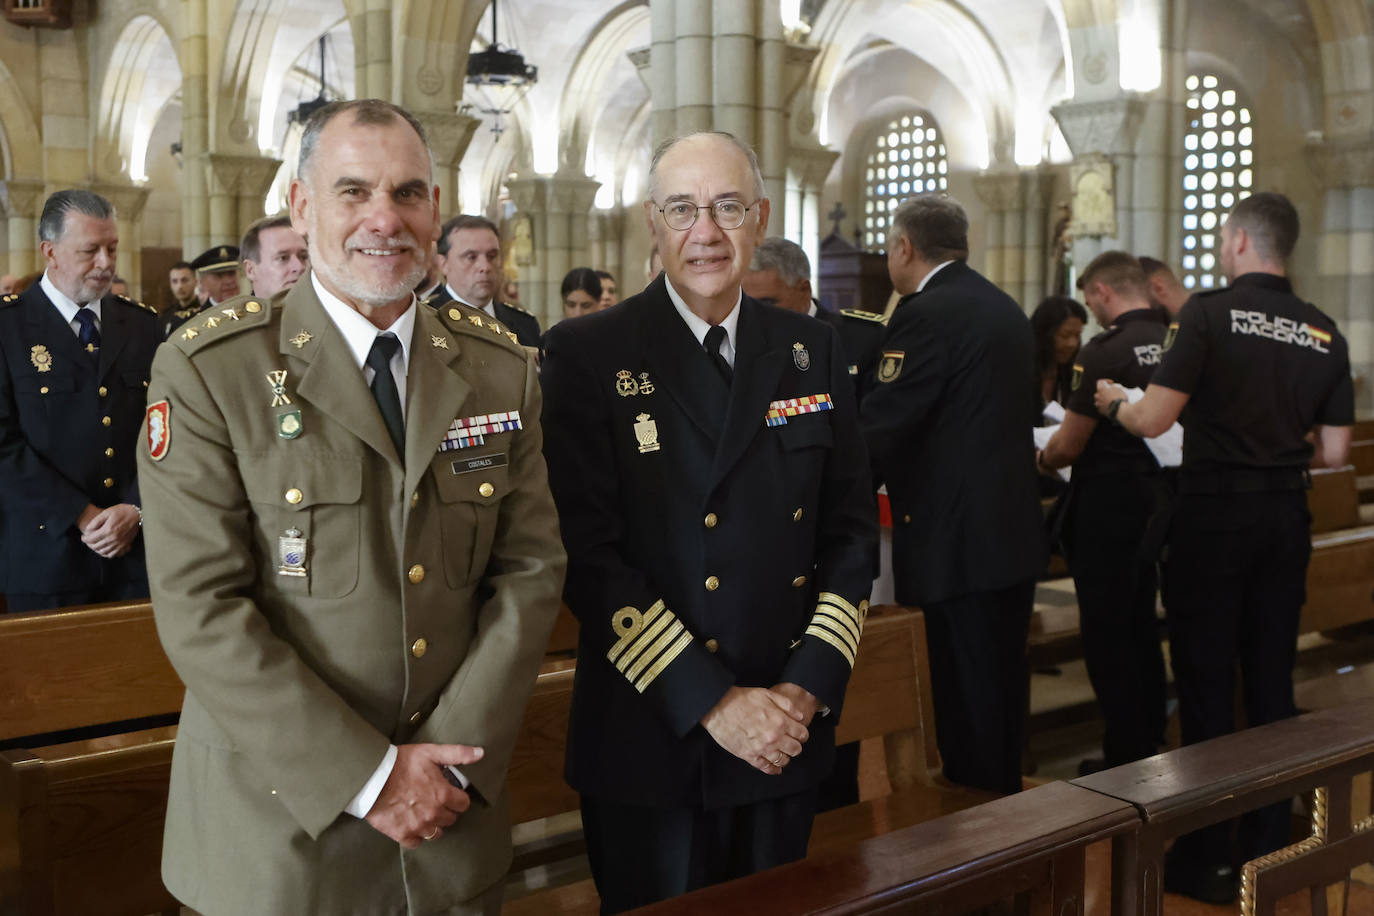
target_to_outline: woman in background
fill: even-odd
[[[601,309],[602,287],[601,280],[594,268],[578,267],[568,272],[563,279],[560,290],[565,318],[573,318]]]
[[[1036,346],[1034,383],[1037,402],[1041,411],[1050,401],[1058,401],[1062,406],[1070,390],[1073,363],[1080,346],[1081,334],[1087,321],[1087,312],[1083,305],[1071,298],[1062,296],[1049,296],[1038,305],[1030,318]]]

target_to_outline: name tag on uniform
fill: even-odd
[[[507,455],[503,453],[454,460],[451,465],[453,474],[458,475],[478,471],[483,471],[493,468],[506,466],[508,462]]]
[[[834,409],[829,393],[824,393],[803,397],[777,400],[770,402],[765,421],[768,428],[787,424],[789,417]]]
[[[455,419],[438,447],[438,451],[445,452],[483,444],[485,435],[523,429],[518,410]]]

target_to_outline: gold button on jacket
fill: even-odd
[[[718,517],[716,513],[709,513],[705,516],[704,523],[705,527],[709,529],[717,527],[718,521]]]
[[[708,577],[705,581],[705,588],[709,591],[714,591],[718,589],[720,582],[718,578],[714,575]]]
[[[412,653],[415,658],[422,658],[426,653],[428,648],[428,644],[426,639],[422,637],[415,640],[411,648]]]
[[[293,487],[285,492],[284,497],[287,502],[293,505],[299,504],[303,499],[303,494],[300,489]]]
[[[418,584],[424,580],[425,576],[425,570],[422,565],[416,564],[411,567],[408,571],[408,578],[411,583]]]

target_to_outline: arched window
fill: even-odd
[[[863,245],[868,250],[881,251],[885,248],[892,213],[902,200],[922,194],[947,190],[948,167],[945,145],[938,125],[929,114],[914,113],[895,118],[878,134],[866,159],[864,177]]]
[[[1225,284],[1217,255],[1220,245],[1220,229],[1226,215],[1236,202],[1250,195],[1253,181],[1253,163],[1251,109],[1240,101],[1237,91],[1214,74],[1196,73],[1187,78],[1187,131],[1185,137],[1182,281],[1187,289],[1207,289]]]

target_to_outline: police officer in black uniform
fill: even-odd
[[[1283,195],[1259,192],[1235,205],[1221,231],[1220,263],[1231,286],[1192,297],[1169,330],[1164,358],[1141,402],[1126,404],[1122,389],[1109,380],[1098,381],[1097,408],[1136,435],[1157,436],[1179,418],[1184,428],[1184,453],[1163,573],[1163,587],[1183,742],[1194,743],[1234,731],[1234,668],[1242,669],[1247,724],[1254,727],[1294,715],[1292,673],[1310,549],[1309,516],[1306,499],[1309,463],[1340,467],[1347,455],[1354,410],[1348,346],[1330,318],[1294,294],[1285,269],[1300,230],[1296,211]],[[1179,839],[1166,865],[1165,889],[1217,903],[1235,899],[1237,864],[1280,847],[1288,841],[1288,801],[1245,815],[1240,826],[1241,849],[1232,848],[1229,824],[1217,825]],[[1316,451],[1305,437],[1315,430]]]
[[[238,273],[240,265],[240,249],[232,245],[221,245],[207,249],[190,263],[196,275],[198,300],[184,308],[170,310],[163,316],[164,338],[169,338],[174,331],[209,307],[239,295]]]
[[[8,611],[24,611],[148,596],[134,458],[143,425],[147,386],[153,353],[161,341],[154,309],[108,293],[114,270],[117,235],[113,208],[105,199],[89,191],[66,190],[46,200],[39,224],[40,245],[47,265],[42,279],[20,294],[0,298],[0,501],[3,505],[5,589]]]
[[[811,266],[805,251],[797,244],[781,237],[770,237],[758,245],[742,282],[744,292],[762,303],[789,309],[821,320],[835,328],[840,337],[848,374],[854,383],[856,397],[862,397],[862,381],[871,376],[876,365],[879,349],[886,327],[884,315],[855,309],[848,309],[837,312],[823,307],[815,300],[810,282]]]
[[[1166,329],[1162,316],[1149,303],[1145,276],[1137,259],[1122,251],[1108,251],[1093,259],[1077,282],[1099,323],[1107,328],[1083,347],[1074,366],[1065,419],[1036,461],[1045,473],[1072,464],[1073,470],[1062,532],[1078,601],[1086,667],[1104,718],[1103,761],[1085,763],[1088,769],[1117,766],[1154,754],[1162,740],[1165,722],[1165,674],[1156,615],[1156,558],[1142,551],[1149,521],[1166,499],[1160,465],[1141,439],[1102,419],[1092,400],[1098,379],[1107,378],[1144,390],[1160,362]]]

